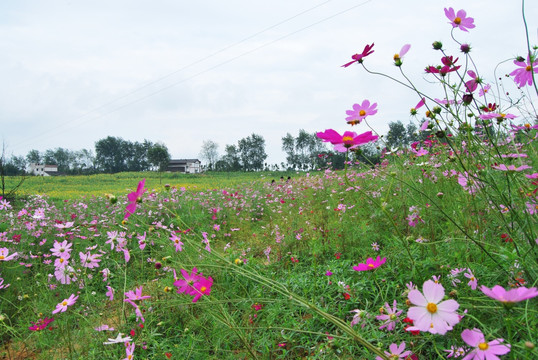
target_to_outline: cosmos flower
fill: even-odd
[[[530,58],[527,58],[527,62],[522,61],[514,60],[514,64],[520,67],[513,71],[508,75],[514,76],[514,80],[518,87],[523,87],[527,85],[531,86],[533,82],[532,73],[538,73],[538,60],[536,60],[531,64]]]
[[[137,203],[143,202],[142,201],[142,196],[143,194],[147,189],[144,188],[145,183],[145,179],[139,182],[139,183],[136,191],[129,194],[127,195],[129,203],[126,207],[126,212],[124,218],[125,219],[126,219],[134,213],[136,209]]]
[[[374,47],[374,43],[371,44],[373,45],[366,45],[361,54],[356,54],[352,56],[353,61],[347,63],[341,66],[343,67],[347,67],[356,62],[358,63],[362,63],[363,62],[363,58],[373,53],[375,51],[371,49]]]
[[[496,285],[491,289],[485,286],[481,286],[480,289],[483,293],[489,297],[499,301],[505,304],[511,304],[529,299],[538,296],[538,292],[536,287],[530,288],[520,287],[512,289],[507,291],[499,285]]]
[[[482,114],[479,115],[479,118],[483,120],[496,119],[514,119],[518,116],[511,114],[510,114],[489,112],[488,113]]]
[[[475,28],[474,19],[466,16],[465,10],[459,10],[456,14],[454,9],[450,7],[449,9],[444,8],[445,14],[450,21],[449,23],[455,28],[457,27],[461,30],[466,32],[470,29]]]
[[[378,139],[378,135],[373,135],[371,131],[363,133],[358,135],[354,132],[347,131],[342,135],[341,135],[333,129],[329,129],[324,132],[318,132],[316,135],[325,142],[329,142],[334,145],[334,150],[341,152],[345,152],[351,149],[357,148],[358,146]]]
[[[499,359],[496,355],[503,355],[510,352],[510,344],[500,344],[505,340],[500,338],[486,343],[483,333],[480,330],[475,328],[474,330],[466,329],[461,333],[462,340],[473,348],[462,360],[492,360]]]
[[[123,338],[123,333],[119,333],[116,338],[108,338],[108,340],[107,342],[103,342],[103,344],[107,345],[111,344],[122,343],[131,342],[132,340],[132,338],[128,336],[124,337]]]
[[[18,254],[17,252],[13,253],[14,254],[9,255],[9,249],[8,249],[4,247],[2,248],[0,248],[0,261],[9,261],[15,258]]]
[[[44,317],[46,318],[40,319],[36,322],[31,321],[32,326],[29,327],[29,330],[32,331],[40,331],[46,329],[49,324],[54,321],[54,318],[50,318]]]
[[[404,56],[409,50],[411,46],[410,44],[405,44],[401,49],[399,53],[395,54],[393,58],[396,66],[398,66],[398,67],[402,65],[402,59]]]
[[[405,342],[402,342],[399,346],[395,343],[394,343],[389,346],[389,350],[390,352],[385,351],[386,356],[390,359],[395,359],[393,360],[402,359],[407,359],[410,354],[411,356],[412,352],[410,351],[404,351],[406,346]],[[376,360],[382,360],[382,358],[378,356],[377,355]]]
[[[125,301],[129,300],[134,301],[146,299],[151,298],[151,296],[143,296],[142,294],[143,286],[139,286],[141,287],[135,288],[135,291],[131,290],[126,293],[124,293],[126,297]]]
[[[373,258],[367,258],[366,263],[359,263],[358,266],[353,266],[354,271],[366,271],[375,269],[382,265],[386,262],[386,258],[385,256],[382,260],[378,255],[375,261]]]
[[[375,115],[377,112],[377,108],[376,110],[377,103],[370,104],[369,100],[365,100],[360,104],[353,104],[353,110],[347,110],[345,114],[350,115],[346,119],[347,123],[351,125],[360,124],[366,117],[370,115]]]
[[[385,321],[379,328],[379,329],[383,329],[385,328],[389,331],[395,330],[396,322],[400,322],[398,317],[402,312],[402,310],[398,311],[397,308],[397,302],[398,301],[394,300],[392,310],[388,303],[385,303],[385,308],[386,314],[384,314],[376,316],[377,321],[378,320],[385,320]]]
[[[417,290],[411,290],[408,295],[409,300],[414,306],[409,308],[407,315],[413,322],[414,326],[407,328],[408,331],[418,330],[424,332],[429,332],[433,334],[439,334],[444,335],[447,331],[452,330],[453,326],[459,322],[460,318],[456,311],[460,306],[455,300],[451,299],[445,301],[441,301],[445,294],[444,288],[441,284],[437,284],[432,280],[427,280],[423,285],[423,293]]]
[[[65,312],[69,306],[71,306],[75,304],[77,299],[78,299],[78,296],[74,296],[74,294],[72,294],[68,299],[64,299],[61,303],[57,304],[56,308],[53,312],[52,310],[52,314],[55,314],[61,312]]]

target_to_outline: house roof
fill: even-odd
[[[173,159],[168,163],[172,164],[187,163],[191,163],[200,162],[200,160],[196,159]]]

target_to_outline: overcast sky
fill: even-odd
[[[421,87],[439,91],[425,81],[424,67],[440,63],[440,53],[431,50],[431,42],[441,40],[449,51],[459,56],[458,48],[450,39],[451,27],[442,8],[465,9],[477,27],[469,32],[454,31],[459,41],[472,43],[474,57],[486,81],[494,79],[493,68],[500,62],[526,52],[520,0],[331,0],[230,0],[224,1],[140,0],[0,0],[0,133],[8,154],[26,155],[31,148],[41,151],[58,147],[74,150],[93,149],[96,141],[111,135],[127,140],[161,142],[167,145],[173,158],[197,158],[204,140],[217,141],[222,156],[226,144],[236,144],[239,139],[255,133],[265,137],[269,164],[285,161],[280,139],[288,132],[295,136],[301,128],[311,132],[333,128],[338,131],[350,130],[345,123],[345,111],[365,99],[378,103],[378,114],[368,122],[381,133],[386,133],[388,123],[395,120],[409,121],[409,108],[417,104],[418,96],[391,82],[365,73],[360,66],[340,67],[366,45],[375,42],[374,53],[364,62],[372,69],[398,76],[391,57],[406,43],[413,45],[404,59],[404,71]],[[538,44],[538,1],[528,1],[526,7],[531,43]],[[513,63],[507,62],[498,69],[503,74],[513,70]],[[362,133],[368,129],[360,124],[354,130]]]

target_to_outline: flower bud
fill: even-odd
[[[468,44],[462,44],[460,48],[461,52],[465,53],[466,54],[470,52],[471,48],[472,47]]]
[[[535,348],[535,347],[534,343],[533,343],[529,341],[525,341],[525,347],[531,350]]]
[[[462,100],[465,105],[469,105],[473,100],[473,95],[471,94],[465,94],[464,96],[463,94]]]
[[[443,46],[443,44],[439,41],[435,41],[434,43],[433,41],[432,47],[433,45],[433,49],[437,50],[441,50]]]
[[[525,62],[525,58],[524,58],[521,56],[517,56],[516,59],[516,61],[521,62]]]

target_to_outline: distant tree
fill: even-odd
[[[162,172],[166,170],[170,161],[171,157],[168,149],[165,144],[161,143],[156,143],[149,149],[147,155],[149,163],[156,169],[160,172]]]
[[[99,140],[95,143],[96,161],[97,168],[106,173],[115,173],[128,170],[125,161],[125,142],[122,138],[118,138],[109,136],[107,138]]]
[[[206,161],[207,163],[207,168],[211,170],[213,170],[215,166],[215,165],[219,158],[218,149],[218,144],[215,142],[211,140],[207,140],[203,142],[201,150],[199,155],[201,159]]]
[[[238,148],[234,145],[225,145],[225,154],[221,158],[216,164],[216,169],[219,171],[237,171],[241,170],[240,154]]]
[[[40,152],[37,150],[30,150],[26,156],[27,163],[29,164],[33,163],[37,164],[41,163],[42,159]]]
[[[248,137],[239,140],[237,149],[238,149],[240,155],[241,163],[243,170],[248,171],[260,171],[264,169],[264,163],[267,157],[265,150],[265,141],[263,137],[257,134],[253,134]]]
[[[3,142],[1,149],[0,156],[0,192],[2,197],[9,200],[14,198],[17,190],[22,185],[26,178],[24,168],[20,168],[16,165],[25,159],[21,157],[18,159],[13,160],[13,158],[9,160],[6,159],[5,151],[6,147]],[[14,175],[20,175],[18,181],[9,189],[7,188],[5,178],[7,176],[12,176]]]
[[[406,129],[402,122],[398,120],[397,122],[389,122],[389,131],[386,137],[386,141],[388,146],[392,148],[402,147],[408,145],[408,139]]]
[[[317,155],[327,151],[325,144],[317,137],[315,133],[310,134],[301,128],[297,137],[295,139],[291,134],[287,133],[282,139],[282,150],[287,154],[286,158],[288,165],[288,169],[307,170],[317,168],[323,166],[321,158]]]

